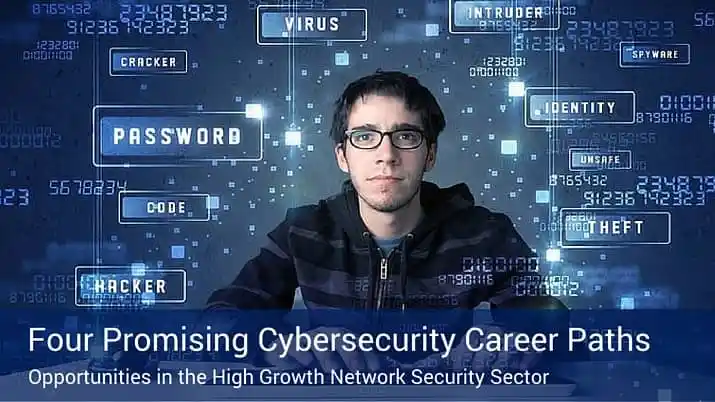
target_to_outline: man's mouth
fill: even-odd
[[[393,176],[387,175],[379,175],[370,178],[369,181],[373,181],[390,182],[403,180],[401,178]]]

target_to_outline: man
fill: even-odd
[[[438,137],[445,127],[444,115],[434,96],[414,78],[400,72],[379,71],[349,84],[337,102],[331,130],[337,164],[349,176],[340,193],[316,204],[291,209],[282,223],[268,234],[268,243],[243,268],[230,286],[212,293],[208,301],[209,307],[223,306],[241,309],[292,309],[296,289],[300,289],[306,308],[393,309],[435,308],[473,309],[486,300],[495,308],[517,298],[519,276],[536,270],[536,256],[517,233],[508,217],[474,205],[474,198],[464,183],[443,189],[422,179],[435,166]],[[356,363],[343,358],[316,354],[293,355],[299,364],[311,364],[317,359],[323,368],[357,364],[356,368],[377,365],[377,356],[367,355]]]

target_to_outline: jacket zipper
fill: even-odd
[[[375,309],[378,310],[381,308],[383,297],[388,276],[388,260],[389,256],[387,257],[383,257],[380,262],[378,286],[378,290],[376,298]]]
[[[377,310],[381,309],[383,301],[387,288],[389,272],[389,261],[393,252],[392,250],[386,257],[380,250],[381,257],[379,269],[378,276],[376,283],[377,289],[375,300],[374,309]]]

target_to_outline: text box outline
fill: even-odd
[[[627,170],[632,170],[633,166],[633,161],[632,150],[628,150],[624,149],[610,151],[601,149],[579,148],[568,148],[569,167],[569,171],[578,172],[610,171]],[[572,156],[573,152],[597,152],[601,153],[618,152],[622,152],[627,154],[629,163],[628,167],[619,168],[601,169],[595,168],[573,169],[572,166]]]
[[[79,269],[86,269],[98,270],[107,269],[129,269],[131,272],[131,266],[127,265],[79,265],[75,267],[75,295],[74,299],[76,307],[120,307],[125,305],[119,303],[101,304],[83,304],[79,303],[81,275],[79,275]],[[146,268],[143,272],[174,273],[181,273],[183,278],[183,298],[180,300],[163,300],[157,302],[158,299],[154,299],[154,304],[182,304],[186,302],[187,298],[187,293],[188,283],[186,270],[175,268],[171,269],[155,268]]]
[[[453,30],[453,5],[455,1],[470,1],[468,0],[448,0],[448,23],[449,33],[455,35],[473,35],[496,34],[513,34],[512,29],[501,32],[462,32]],[[556,27],[521,29],[515,31],[520,32],[559,31],[561,27],[561,0],[556,0],[556,7],[559,11],[557,14],[557,22]]]
[[[636,107],[636,92],[632,90],[593,90],[583,87],[528,87],[524,89],[524,124],[526,128],[547,128],[570,127],[585,122],[595,125],[632,125],[636,124],[636,116],[637,112]],[[542,89],[551,90],[555,92],[554,96],[558,95],[560,90],[583,89],[585,94],[591,93],[594,94],[598,93],[613,94],[632,94],[633,112],[632,120],[629,122],[617,121],[619,122],[595,122],[587,120],[572,120],[564,121],[552,120],[544,121],[548,124],[540,125],[528,125],[530,110],[529,111],[530,102],[528,96],[528,90]]]
[[[188,74],[188,50],[172,49],[161,49],[146,47],[109,47],[109,77],[120,77],[143,76],[152,76],[171,75]],[[121,74],[117,74],[113,73],[112,68],[112,56],[114,50],[146,50],[170,52],[183,52],[185,59],[185,66],[184,71],[173,71],[158,73],[143,73]]]
[[[283,5],[258,5],[256,9],[256,43],[260,46],[290,46],[299,45],[301,46],[322,45],[328,42],[345,43],[359,43],[368,41],[368,8],[327,8],[316,9],[308,5],[285,6]],[[273,42],[269,43],[261,41],[261,31],[262,25],[260,21],[261,19],[260,8],[287,9],[291,12],[294,9],[300,9],[324,11],[364,11],[364,38],[356,39],[317,39],[313,42]]]
[[[121,190],[118,194],[118,223],[124,225],[134,225],[167,224],[189,222],[209,222],[211,218],[211,209],[209,205],[210,194],[206,193],[183,193],[158,190],[153,191],[135,190]],[[166,195],[172,195],[180,197],[184,196],[193,197],[205,197],[206,201],[207,219],[188,218],[179,220],[143,222],[132,222],[122,221],[122,199],[125,194],[143,194]]]
[[[561,223],[559,230],[559,237],[560,247],[566,249],[589,249],[612,248],[625,248],[629,246],[644,245],[670,245],[672,242],[672,214],[668,211],[648,211],[626,210],[615,208],[561,208],[559,212],[559,216]],[[565,225],[565,212],[573,212],[587,212],[612,211],[619,214],[648,215],[663,215],[667,216],[668,227],[667,236],[668,240],[664,242],[622,242],[619,244],[614,244],[610,245],[604,244],[585,245],[581,244],[577,245],[564,245]]]
[[[689,66],[691,63],[691,45],[688,43],[662,43],[642,41],[621,41],[619,44],[619,52],[618,56],[619,60],[619,67],[624,68],[655,68],[663,66]],[[687,49],[687,63],[667,62],[669,63],[641,65],[640,64],[624,65],[622,57],[623,53],[623,48],[625,44],[636,46],[639,44],[646,45],[669,46],[685,46]]]
[[[209,159],[193,160],[196,162],[202,162],[202,165],[188,163],[182,164],[147,164],[125,163],[98,163],[97,158],[98,151],[96,142],[97,140],[97,114],[99,110],[103,109],[159,109],[163,108],[170,109],[181,109],[194,110],[194,114],[224,114],[247,115],[247,111],[200,111],[196,110],[196,106],[186,105],[95,105],[92,109],[92,163],[95,168],[128,168],[135,167],[152,168],[175,167],[190,168],[200,166],[209,166],[206,162],[219,162],[223,163],[255,162],[259,162],[263,160],[265,149],[264,140],[263,119],[253,119],[259,121],[259,155],[257,158],[235,159]]]

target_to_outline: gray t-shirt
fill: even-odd
[[[382,250],[384,256],[389,255],[392,250],[398,246],[402,240],[401,236],[400,238],[388,239],[374,239],[380,249]]]

